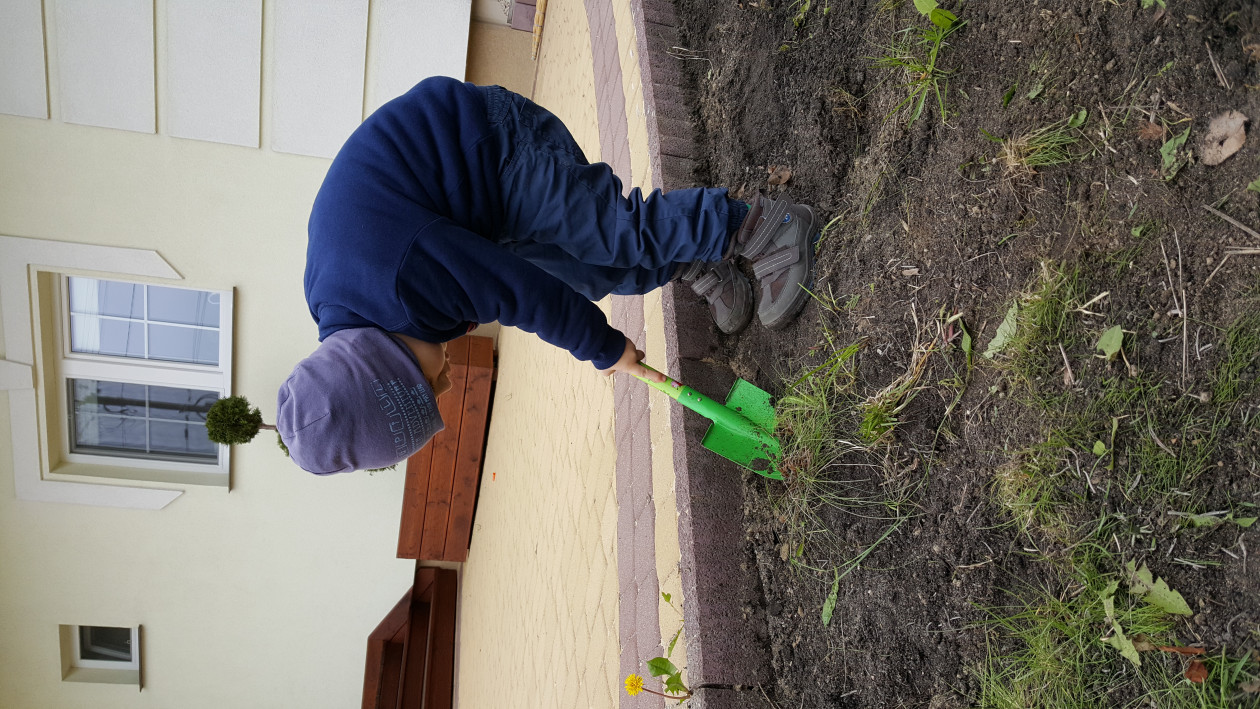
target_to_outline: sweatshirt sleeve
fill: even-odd
[[[603,312],[593,303],[550,274],[492,242],[445,219],[436,219],[416,234],[398,272],[396,284],[397,293],[410,320],[422,335],[447,333],[466,322],[481,323],[494,321],[537,334],[542,340],[569,351],[576,359],[590,361],[597,369],[607,369],[617,362],[625,350],[625,335],[610,326]]]

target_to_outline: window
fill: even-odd
[[[141,627],[98,626],[80,625],[59,625],[59,632],[63,681],[113,684],[142,685],[141,662]]]
[[[229,389],[231,293],[71,276],[58,278],[61,328],[57,370],[64,399],[62,458],[69,463],[107,465],[192,472],[227,472],[227,449],[209,441],[204,424],[207,409]]]
[[[78,632],[74,634],[74,663],[76,667],[104,669],[139,669],[139,647],[136,628],[96,626],[78,626]]]
[[[228,486],[225,461],[221,458],[218,466],[190,466],[192,471],[173,471],[169,467],[141,468],[141,460],[92,457],[93,463],[67,462],[66,429],[70,419],[66,409],[68,385],[59,369],[68,346],[69,314],[67,274],[113,274],[107,280],[142,279],[154,283],[177,284],[184,277],[156,251],[150,250],[0,235],[0,318],[4,326],[4,354],[0,361],[0,390],[8,396],[9,447],[16,498],[26,501],[160,510],[183,494],[180,484]],[[168,386],[226,392],[230,377],[232,319],[231,291],[219,292],[219,320],[220,356],[214,383],[202,387],[181,381]],[[85,376],[81,378],[111,381],[134,381],[126,377]],[[160,482],[160,486],[127,484],[134,481]],[[168,364],[155,362],[158,369]]]

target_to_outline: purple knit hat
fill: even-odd
[[[408,347],[383,330],[374,328],[357,328],[337,331],[325,338],[317,350],[297,365],[279,390],[277,402],[277,429],[293,461],[308,472],[321,475],[392,466],[412,455],[444,427],[433,390]]]

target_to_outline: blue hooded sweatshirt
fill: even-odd
[[[488,121],[485,89],[449,79],[430,79],[379,109],[354,131],[331,165],[312,208],[304,286],[310,311],[318,325],[320,341],[338,330],[371,326],[431,342],[445,342],[467,333],[475,324],[497,321],[532,333],[603,370],[612,366],[624,352],[625,336],[609,325],[602,311],[573,288],[496,242],[504,230],[505,196],[499,179],[512,155],[508,137]]]

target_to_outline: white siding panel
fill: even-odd
[[[430,76],[448,76],[463,80],[466,68],[468,40],[473,0],[429,0],[425,2],[410,0],[375,0],[373,5],[371,36],[368,58],[368,86],[366,107],[369,114],[384,103],[404,93],[421,80]]]
[[[153,0],[58,0],[55,4],[59,92],[62,117],[67,122],[151,133],[155,131],[154,41]]]
[[[47,88],[41,0],[0,0],[0,113],[37,118],[48,118]]]
[[[369,0],[276,0],[274,78],[272,86],[272,147],[275,151],[331,158],[362,119]]]
[[[259,139],[262,32],[262,0],[166,0],[166,94],[164,131],[175,136],[258,148]]]

